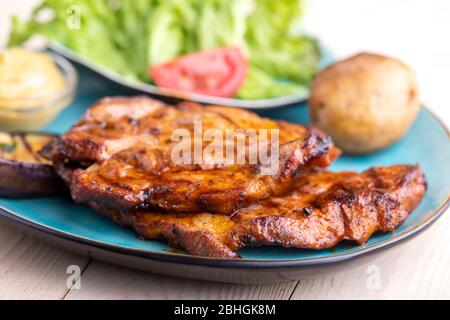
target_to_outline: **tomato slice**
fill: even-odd
[[[239,48],[232,47],[220,48],[186,54],[172,61],[162,64],[149,67],[150,74],[155,83],[161,87],[212,96],[223,97],[234,97],[245,79],[247,68],[247,63]]]

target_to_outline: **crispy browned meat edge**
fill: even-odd
[[[312,177],[320,183],[322,176],[329,175],[336,180],[323,192],[318,193],[305,205],[287,206],[298,215],[275,213],[261,214],[261,207],[270,210],[270,199],[256,205],[259,209],[254,206],[244,209],[231,218],[204,213],[198,214],[166,214],[147,212],[121,213],[114,209],[109,209],[91,201],[90,206],[99,212],[114,219],[119,224],[132,227],[142,237],[148,239],[166,239],[172,247],[181,248],[194,255],[225,258],[239,258],[238,249],[244,247],[267,246],[277,246],[318,250],[332,247],[344,240],[350,240],[360,244],[365,243],[374,232],[393,232],[408,216],[421,201],[426,189],[426,181],[423,173],[419,166],[397,165],[398,166],[372,168],[361,174],[351,173],[315,173],[299,180],[306,183]],[[290,194],[284,197],[289,200]]]

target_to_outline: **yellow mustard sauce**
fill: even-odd
[[[56,97],[62,92],[66,86],[66,80],[51,57],[47,53],[30,51],[20,48],[10,48],[0,51],[0,129],[12,130],[25,129],[37,129],[48,123],[67,103],[67,101],[59,101]]]

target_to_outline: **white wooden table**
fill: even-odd
[[[172,278],[136,271],[96,261],[51,247],[26,236],[6,225],[0,223],[0,299],[28,298],[45,299],[174,299],[315,299],[354,298],[358,299],[377,298],[431,298],[450,299],[450,231],[450,213],[446,212],[442,218],[427,230],[413,239],[393,248],[356,261],[340,265],[327,272],[322,271],[297,281],[259,286],[210,283]],[[449,125],[450,121],[450,107],[448,101],[448,75],[450,71],[450,44],[447,37],[450,27],[450,1],[402,0],[391,1],[385,0],[316,0],[310,1],[305,23],[308,30],[320,36],[339,58],[361,50],[379,51],[401,58],[415,68],[421,81],[423,101]],[[26,15],[31,5],[39,0],[22,0],[0,4],[0,45],[4,44],[8,28],[8,18],[13,12]],[[82,269],[81,289],[66,287],[67,276],[66,270],[69,265],[77,265]]]

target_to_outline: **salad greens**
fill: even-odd
[[[116,0],[45,0],[33,10],[30,20],[25,21],[13,16],[9,46],[19,46],[34,35],[42,35],[117,73],[129,78],[146,82],[151,82],[147,67],[172,60],[185,53],[218,47],[237,46],[242,49],[248,60],[249,66],[247,78],[238,93],[238,97],[246,99],[266,98],[294,94],[307,90],[312,77],[317,71],[320,53],[316,40],[301,33],[296,30],[302,13],[302,0]]]

